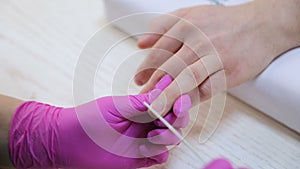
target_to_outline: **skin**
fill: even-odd
[[[299,45],[300,41],[299,37],[300,29],[299,17],[300,19],[300,0],[287,0],[283,1],[275,0],[257,0],[249,4],[232,7],[208,6],[199,6],[177,10],[170,14],[183,18],[193,24],[205,33],[208,39],[214,46],[220,58],[216,57],[216,53],[206,39],[199,35],[185,22],[180,22],[180,20],[163,16],[155,19],[149,29],[153,34],[144,37],[138,42],[139,48],[145,48],[162,49],[170,52],[162,58],[159,52],[152,52],[141,66],[135,79],[136,83],[140,85],[147,83],[143,92],[149,91],[160,78],[167,72],[173,76],[177,82],[183,81],[186,83],[172,83],[156,101],[152,105],[155,109],[158,103],[164,103],[162,114],[170,109],[176,99],[184,93],[189,93],[194,101],[199,96],[194,94],[199,91],[202,100],[211,97],[211,83],[216,84],[215,88],[220,92],[224,90],[224,86],[218,86],[218,80],[222,77],[220,72],[225,71],[227,82],[226,88],[231,88],[255,77],[263,70],[277,57],[284,52]],[[0,119],[1,123],[0,130],[0,165],[11,166],[9,158],[8,147],[8,134],[11,118],[15,110],[23,101],[6,96],[0,95]],[[179,58],[180,62],[184,61],[187,65],[186,67],[175,67],[177,60],[171,58]],[[203,62],[207,62],[211,66],[207,72]],[[196,78],[196,82],[188,80],[186,77]],[[178,41],[169,37],[178,37]],[[143,69],[149,67],[155,68],[148,70]],[[161,68],[166,71],[157,70]],[[191,52],[192,49],[198,52]],[[183,89],[181,92],[177,89]],[[189,44],[187,48],[185,44]]]
[[[144,61],[140,66],[135,77],[135,82],[139,85],[145,85],[141,93],[146,92],[153,88],[154,85],[166,72],[174,78],[174,82],[150,105],[164,116],[171,107],[176,99],[182,94],[189,93],[191,96],[193,104],[197,104],[195,100],[205,100],[217,93],[222,92],[256,77],[260,73],[277,57],[287,51],[300,45],[300,1],[296,0],[287,0],[283,1],[275,0],[257,0],[246,4],[231,7],[215,6],[197,6],[178,10],[171,13],[171,16],[164,15],[156,18],[150,23],[149,30],[150,34],[146,35],[138,41],[139,48],[151,48],[153,49]],[[224,80],[223,72],[225,76],[226,83],[222,83]]]
[[[0,168],[4,167],[12,167],[12,164],[9,158],[8,143],[8,131],[9,133],[11,119],[15,110],[23,101],[18,99],[13,98],[8,96],[0,95],[0,123],[1,121],[0,130]]]

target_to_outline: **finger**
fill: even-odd
[[[177,128],[183,128],[187,126],[189,122],[189,115],[184,116],[182,117],[178,117],[172,112],[173,113],[169,113],[163,118],[167,121],[174,127]],[[158,119],[157,118],[154,122],[155,125],[162,128],[166,128],[167,126]]]
[[[163,14],[165,15],[161,15],[151,20],[149,26],[148,25],[147,35],[143,36],[138,42],[138,46],[141,48],[146,48],[151,47],[159,40],[161,36],[167,32],[179,19],[179,18],[173,16],[168,14]]]
[[[166,74],[165,74],[161,76],[159,81],[154,84],[155,85],[154,88],[152,86],[151,89],[147,90],[141,90],[140,92],[141,94],[146,93],[154,89],[158,89],[162,90],[166,88],[172,81],[172,77],[170,75]]]
[[[150,74],[153,74],[149,76],[148,81],[145,85],[140,92],[141,93],[146,93],[152,90],[154,85],[156,84],[159,79],[167,74],[166,71],[164,71],[159,68],[155,70],[152,70],[154,71]]]
[[[124,117],[131,120],[135,120],[133,119],[138,116],[146,115],[145,110],[146,112],[147,108],[143,103],[144,101],[149,102],[148,98],[148,94],[141,94],[139,95],[117,96],[107,97],[101,98],[101,102],[99,107],[104,107],[109,106],[109,110],[113,107],[117,110],[115,111],[110,112],[115,116],[110,117],[113,119],[111,120],[119,118],[121,121]],[[153,95],[159,95],[158,90],[155,94],[154,92]]]
[[[155,86],[154,90],[152,90],[152,91],[148,93],[149,97],[149,101],[147,101],[149,104],[153,102],[160,94],[170,83],[171,85],[172,79],[173,78],[169,75],[165,75]]]
[[[154,89],[158,89],[163,90],[171,83],[173,79],[172,78],[170,75],[166,75],[162,77],[159,81],[160,82],[157,82],[154,88]]]
[[[211,74],[221,69],[222,65],[218,59],[218,57],[214,55],[209,55],[207,56],[201,58],[201,59],[184,69],[175,79],[159,96],[151,105],[153,109],[157,111],[163,116],[168,112],[177,98],[181,95],[185,93],[187,93],[195,88],[200,84]],[[152,114],[150,111],[150,115]]]
[[[178,117],[184,117],[189,116],[189,113],[188,112],[191,107],[191,99],[189,95],[187,94],[185,94],[183,95],[176,100],[173,106],[173,108],[174,114]]]
[[[198,60],[201,56],[197,56],[190,48],[184,45],[175,55],[171,57],[166,61],[157,69],[154,72],[148,81],[145,86],[142,90],[142,93],[149,91],[150,91],[160,78],[166,74],[167,73],[171,75],[172,77],[176,77],[181,71],[189,65],[193,63]]]
[[[226,76],[224,70],[220,70],[213,74],[208,78],[201,84],[198,87],[199,93],[202,101],[204,101],[210,98],[216,94],[227,90],[226,80]]]
[[[147,157],[148,157],[147,161],[146,162],[148,166],[150,166],[154,164],[160,164],[166,162],[168,158],[168,150],[165,146],[161,145],[155,145],[150,143],[148,144],[140,145],[139,150],[142,156]],[[145,167],[145,166],[146,165],[142,166]]]
[[[174,25],[180,20],[180,18],[184,16],[187,12],[187,10],[177,10],[168,14],[161,15],[151,20],[151,21],[148,27],[148,34],[141,38],[138,42],[138,46],[141,48],[148,48],[153,46],[161,37],[164,34]]]
[[[152,121],[153,119],[148,116],[142,116],[147,114],[149,114],[144,112],[148,109],[147,108],[144,104],[144,102],[150,103],[158,97],[162,91],[163,90],[172,82],[172,78],[170,75],[166,75],[157,83],[154,90],[148,93],[144,94],[135,95],[123,96],[119,96],[107,97],[101,100],[105,100],[108,103],[113,103],[114,106],[122,116],[120,119],[124,117],[133,121],[146,122]],[[135,118],[138,117],[139,115],[139,118]]]
[[[191,107],[193,107],[199,104],[200,103],[200,99],[202,101],[200,98],[200,93],[198,88],[193,89],[192,91],[188,92],[188,96],[189,95],[191,99],[192,105]]]
[[[176,100],[173,106],[173,112],[171,113],[169,113],[163,118],[176,128],[182,128],[186,127],[189,121],[189,115],[188,111],[191,107],[191,99],[189,95],[185,94],[186,95],[183,95]],[[166,127],[164,123],[163,123],[158,119],[154,121],[155,124],[160,127]]]
[[[135,78],[135,82],[139,85],[143,85],[144,84],[148,81],[152,74],[153,73],[153,69],[156,69],[161,65],[170,57],[177,51],[179,50],[182,45],[186,36],[190,36],[190,34],[194,35],[195,33],[192,32],[198,32],[198,29],[195,28],[195,26],[188,22],[184,20],[180,20],[172,27],[157,41],[153,47],[153,49],[145,60],[140,66],[137,71],[138,72]],[[188,41],[190,44],[196,42],[192,41]],[[185,55],[183,52],[182,56],[185,56],[186,52]],[[196,34],[196,35],[200,36],[197,33]],[[196,43],[197,45],[199,42]],[[151,69],[151,71],[148,70]],[[200,38],[199,39],[201,42]]]
[[[168,113],[165,117],[163,117],[166,121],[172,125],[173,125],[173,124],[177,118],[173,112]],[[166,128],[166,126],[158,119],[157,118],[154,122],[155,125],[162,128]]]
[[[135,75],[135,80],[136,84],[141,85],[142,85],[148,81],[154,71],[155,70],[160,66],[170,57],[178,50],[179,50],[182,44],[181,42],[173,38],[172,39],[172,35],[165,35],[160,39],[158,41],[151,50],[149,54],[146,58],[141,64],[137,70],[136,77]]]
[[[156,129],[151,131],[150,131],[147,136],[148,139],[151,143],[161,145],[175,145],[180,143],[180,139],[173,133],[168,129]],[[180,133],[182,133],[180,129],[175,129]]]
[[[179,20],[176,24],[169,29],[155,44],[152,49],[162,49],[158,52],[152,51],[146,59],[141,65],[138,70],[138,73],[135,79],[135,81],[138,85],[142,85],[146,83],[149,79],[153,73],[153,69],[157,69],[161,65],[174,53],[182,46],[182,42],[186,42],[189,46],[193,46],[193,50],[197,49],[196,50],[198,54],[198,50],[202,44],[198,42],[206,42],[207,40],[206,36],[194,25],[189,22],[185,20]],[[169,57],[167,54],[161,55],[162,51],[169,51]],[[143,70],[151,69],[151,71],[143,71]],[[210,46],[210,43],[203,43],[207,45]],[[186,53],[183,53],[182,56],[186,56]],[[187,57],[190,59],[192,57]],[[202,49],[206,51],[208,50]],[[155,83],[155,81],[151,84]],[[193,39],[198,39],[196,40]]]

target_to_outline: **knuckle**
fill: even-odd
[[[180,91],[187,92],[189,91],[191,87],[197,86],[197,84],[198,84],[193,72],[192,71],[190,66],[189,66],[183,70],[176,79],[175,78],[177,84],[179,84],[178,87]]]
[[[156,85],[159,81],[166,73],[163,71],[159,69],[156,69],[158,70],[155,70],[154,74],[153,72],[151,79],[150,77],[150,81],[152,85]]]
[[[179,26],[179,31],[185,34],[189,33],[192,31],[192,27],[189,23],[188,25],[186,21],[181,21],[180,28]]]
[[[191,65],[189,69],[190,69],[190,73],[189,74],[191,77],[192,78],[197,82],[195,83],[199,83],[203,77],[202,77],[201,73],[201,69],[200,66],[196,65]]]
[[[173,105],[173,104],[177,98],[181,95],[180,90],[178,90],[178,88],[177,84],[175,88],[174,85],[172,85],[165,90],[165,95],[167,102],[167,106],[168,106],[172,107]]]
[[[184,54],[180,56],[183,61],[185,61],[185,63],[189,65],[190,64],[196,61],[200,58],[202,57],[196,53],[198,51],[195,51],[195,50],[188,47],[185,47],[185,49]]]
[[[211,85],[210,81],[208,81],[199,86],[199,91],[201,99],[202,98],[206,98],[204,99],[211,97],[212,93],[211,95]]]
[[[152,50],[149,54],[147,58],[147,63],[151,63],[151,65],[161,65],[162,61],[162,57],[159,56],[164,56],[163,52],[160,50]]]

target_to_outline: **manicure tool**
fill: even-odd
[[[185,140],[183,136],[167,121],[155,110],[146,102],[144,102],[144,104],[155,116],[157,118],[166,126],[167,126],[168,129],[184,143],[191,152],[203,162],[203,157],[200,156],[200,155],[187,140]]]

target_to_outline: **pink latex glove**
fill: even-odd
[[[222,158],[218,159],[216,159],[211,162],[206,166],[202,169],[234,169],[230,162],[226,159]],[[245,168],[237,168],[240,169],[247,169]]]
[[[166,128],[157,120],[153,122],[147,113],[147,109],[143,104],[144,101],[151,103],[160,93],[165,88],[170,84],[172,80],[170,76],[166,76],[156,85],[156,89],[146,94],[123,96],[112,96],[100,98],[96,100],[74,108],[60,108],[36,102],[24,102],[16,111],[12,121],[9,139],[10,156],[13,163],[17,168],[94,168],[111,169],[118,168],[127,169],[145,167],[165,162],[168,157],[167,145],[171,145],[178,144],[179,140]],[[191,106],[191,101],[188,95],[184,95],[177,99],[172,111],[165,118],[179,130],[187,125],[189,118],[188,110]]]

